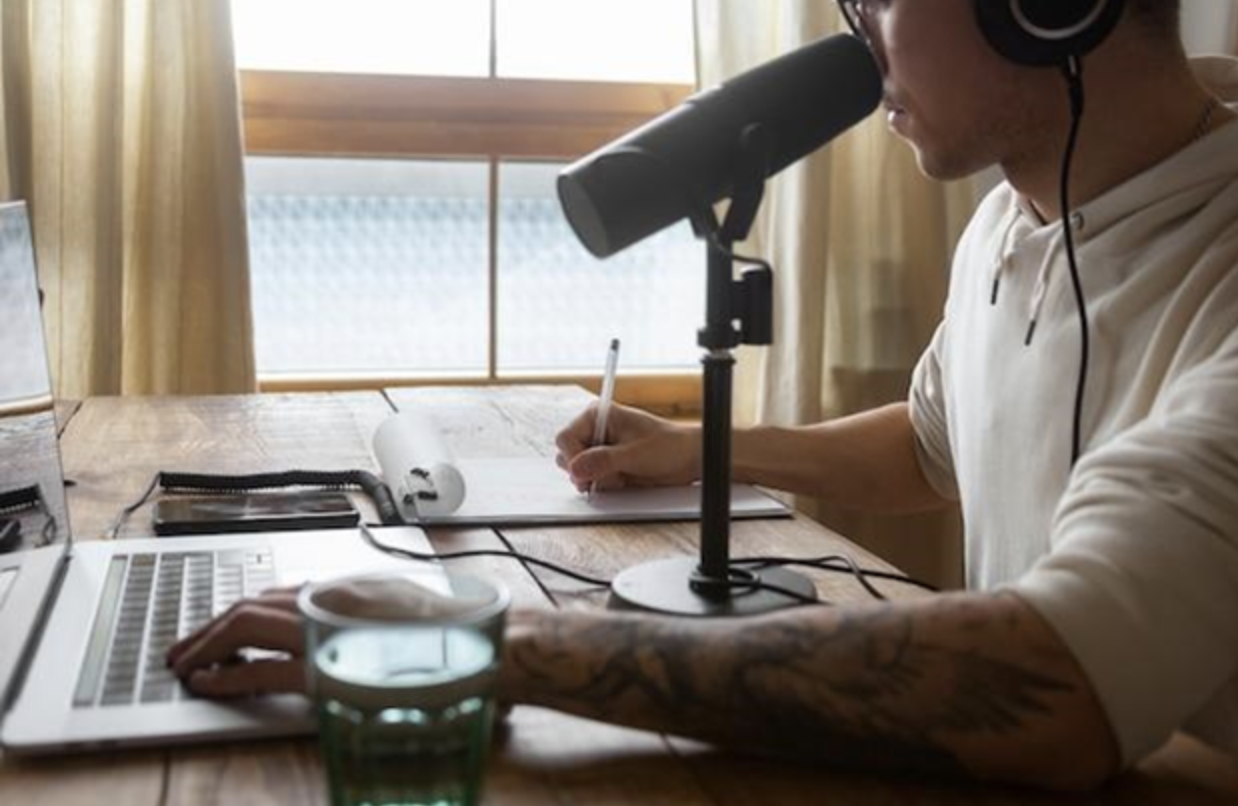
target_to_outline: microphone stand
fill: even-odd
[[[798,598],[815,599],[815,586],[805,576],[779,568],[756,570],[731,568],[729,556],[733,359],[732,350],[741,344],[771,345],[773,332],[772,271],[766,266],[744,270],[739,281],[733,275],[733,245],[748,236],[762,200],[772,146],[764,129],[756,124],[745,129],[740,139],[737,177],[725,221],[720,226],[711,207],[701,204],[691,219],[696,236],[705,241],[707,255],[706,326],[698,331],[698,344],[704,351],[700,552],[699,560],[678,558],[651,562],[621,571],[612,584],[610,607],[697,616],[750,615],[804,603]],[[791,596],[769,587],[790,591]]]

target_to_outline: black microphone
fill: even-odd
[[[746,142],[758,140],[765,159],[762,181],[804,157],[869,115],[882,98],[882,76],[868,47],[853,35],[839,34],[812,43],[690,97],[683,104],[566,168],[557,178],[558,195],[568,221],[585,247],[597,257],[607,257],[685,218],[696,216],[733,192]]]

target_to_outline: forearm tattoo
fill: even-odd
[[[995,637],[1006,645],[1019,642],[1024,629],[1016,610],[997,619],[954,597],[940,597],[940,603],[925,607],[893,605],[844,609],[807,608],[758,619],[717,621],[560,613],[540,616],[529,640],[520,642],[508,657],[529,701],[594,718],[697,738],[744,749],[819,758],[850,766],[946,774],[964,773],[951,741],[997,738],[1024,730],[1030,720],[1051,715],[1053,697],[1073,690],[1069,675],[1057,673],[1070,659],[1051,656],[1064,650],[1034,642],[1015,655],[987,651]]]

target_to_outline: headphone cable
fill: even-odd
[[[1082,60],[1077,56],[1070,56],[1064,66],[1064,74],[1067,82],[1071,109],[1071,122],[1062,163],[1060,186],[1060,212],[1071,279],[1080,322],[1080,345],[1081,353],[1072,420],[1071,455],[1071,468],[1076,464],[1082,453],[1082,417],[1090,353],[1090,331],[1085,298],[1075,251],[1069,188],[1071,170],[1084,111],[1084,88],[1082,78]]]

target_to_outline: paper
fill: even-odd
[[[466,495],[466,485],[455,465],[454,458],[431,419],[419,412],[403,412],[387,419],[378,428],[373,439],[373,449],[383,475],[406,522],[413,523],[425,517],[449,515],[459,508]]]
[[[517,525],[693,520],[700,519],[700,486],[633,488],[607,492],[599,491],[590,498],[577,491],[564,472],[549,457],[514,459],[463,460],[458,464],[468,492],[460,508],[449,517],[426,517],[425,523]],[[732,485],[732,516],[738,518],[790,516],[790,510],[783,504],[749,485]]]
[[[376,433],[374,447],[385,479],[400,478],[399,487],[391,485],[407,522],[425,525],[500,525],[504,526],[700,520],[700,485],[599,491],[590,497],[576,490],[565,472],[549,457],[507,458],[455,460],[425,417],[397,427],[385,422]],[[731,512],[733,518],[784,517],[791,515],[787,505],[751,486],[735,484],[731,488]],[[453,508],[444,507],[442,498],[425,503],[416,499],[415,484],[408,483],[410,469],[426,472],[435,484],[460,493]],[[416,440],[399,445],[383,444],[393,440]],[[421,417],[404,412],[396,418]]]

